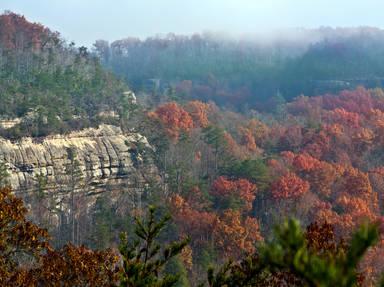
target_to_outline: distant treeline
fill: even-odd
[[[94,50],[106,66],[125,79],[134,89],[155,92],[162,92],[173,86],[179,97],[195,98],[203,100],[213,100],[217,103],[235,106],[240,102],[263,108],[272,108],[283,100],[289,100],[303,93],[308,96],[348,89],[361,85],[368,87],[383,87],[384,73],[384,31],[373,28],[351,28],[339,29],[324,28],[316,30],[304,30],[290,31],[291,35],[276,36],[275,40],[241,39],[231,39],[212,34],[207,34],[188,36],[179,36],[172,34],[144,39],[128,38],[110,43],[103,40],[95,41]]]

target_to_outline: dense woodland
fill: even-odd
[[[2,136],[15,140],[25,135],[38,137],[96,125],[105,122],[121,126],[123,130],[134,129],[146,136],[153,147],[152,157],[159,171],[160,179],[149,179],[141,198],[127,209],[127,200],[112,201],[107,190],[88,211],[85,197],[76,196],[75,225],[49,226],[45,220],[54,209],[55,203],[44,195],[44,178],[38,178],[39,190],[32,197],[32,209],[26,210],[21,201],[5,187],[0,191],[0,272],[3,283],[15,282],[15,286],[49,286],[47,282],[64,286],[195,286],[303,286],[372,286],[379,284],[384,270],[383,204],[384,194],[384,92],[380,87],[384,67],[381,62],[383,32],[379,30],[323,31],[318,43],[284,43],[272,49],[255,44],[213,39],[208,36],[155,38],[142,41],[131,39],[108,44],[97,40],[93,53],[63,41],[58,34],[39,24],[33,24],[17,14],[7,13],[0,16],[0,115],[4,118],[23,118],[17,126],[1,131]],[[138,96],[138,105],[130,103],[124,92],[133,86]],[[74,186],[83,180],[76,168],[75,154],[72,163]],[[0,167],[0,184],[6,187],[7,173]],[[102,116],[104,112],[116,112],[117,117]],[[76,226],[77,239],[70,236]],[[325,93],[315,94],[320,87]],[[105,69],[112,69],[120,78]]]
[[[0,102],[1,100],[0,115],[2,119],[22,118],[21,124],[9,131],[0,132],[6,137],[15,138],[30,135],[38,137],[54,133],[64,133],[72,129],[78,129],[102,122],[102,112],[113,110],[122,115],[127,112],[124,109],[126,102],[123,92],[127,90],[127,86],[102,68],[98,60],[90,55],[85,47],[75,47],[74,43],[67,43],[62,40],[57,32],[53,32],[39,24],[32,24],[24,18],[12,13],[8,13],[0,16]]]

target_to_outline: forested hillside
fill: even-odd
[[[272,109],[284,99],[288,101],[301,94],[311,96],[331,91],[335,92],[348,88],[354,88],[359,85],[370,87],[383,86],[384,64],[382,60],[384,52],[384,32],[378,28],[361,28],[324,28],[316,30],[287,30],[267,38],[260,36],[238,38],[209,33],[186,36],[172,34],[144,39],[130,38],[115,41],[111,43],[101,40],[94,42],[95,51],[102,60],[105,66],[124,78],[135,90],[146,89],[151,92],[161,93],[172,86],[180,97],[189,99],[214,100],[217,104],[240,108],[247,104],[260,110]]]
[[[384,203],[384,92],[381,88],[383,41],[383,31],[374,29],[319,30],[315,37],[295,42],[284,38],[271,44],[218,39],[211,35],[184,37],[151,38],[144,41],[130,39],[108,43],[98,40],[93,51],[67,43],[58,34],[39,24],[30,23],[20,15],[7,13],[0,16],[0,122],[13,121],[14,125],[1,128],[0,166],[0,284],[19,286],[127,286],[244,286],[373,286],[380,283],[384,269]],[[9,179],[31,184],[13,192],[9,188]],[[119,185],[101,185],[112,176]],[[128,85],[137,92],[137,102]],[[85,131],[68,132],[99,126]]]
[[[173,102],[162,105],[148,115],[156,124],[149,135],[150,141],[159,146],[168,148],[157,151],[159,163],[164,173],[164,180],[172,192],[168,199],[170,208],[180,233],[192,238],[191,243],[193,262],[198,266],[207,261],[222,262],[226,257],[239,258],[241,254],[254,251],[254,243],[269,237],[273,226],[282,223],[283,218],[296,217],[305,225],[315,222],[331,222],[336,236],[347,237],[365,220],[382,221],[383,166],[382,131],[384,95],[381,89],[370,90],[360,87],[355,90],[315,97],[300,97],[288,104],[273,118],[257,114],[248,117],[219,109],[216,105],[194,101],[181,105]],[[381,257],[383,250],[380,244],[366,259],[366,280],[373,280],[382,268]],[[169,138],[165,145],[164,138]]]
[[[59,34],[39,24],[29,22],[23,17],[10,12],[0,16],[0,118],[4,120],[9,119],[17,119],[17,125],[8,131],[1,130],[1,134],[8,137],[17,138],[24,135],[42,136],[53,133],[64,133],[71,130],[85,127],[102,122],[102,113],[109,112],[124,113],[123,109],[127,100],[123,93],[128,90],[127,86],[102,68],[97,59],[89,54],[85,47],[78,48],[72,43],[67,43],[61,39]]]

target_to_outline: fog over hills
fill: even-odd
[[[245,104],[270,109],[269,101],[289,100],[301,94],[311,96],[328,92],[354,88],[360,85],[371,87],[381,86],[384,73],[384,64],[381,59],[384,52],[384,31],[378,28],[367,27],[349,28],[330,28],[325,27],[317,29],[286,29],[274,34],[260,35],[233,36],[223,33],[208,32],[189,36],[171,34],[159,35],[142,40],[138,38],[130,37],[108,43],[104,40],[95,41],[93,50],[101,59],[104,65],[125,79],[135,91],[154,88],[148,83],[152,79],[156,79],[156,88],[163,92],[170,87],[176,88],[190,80],[191,87],[184,97],[215,101],[220,104],[236,104],[239,109]],[[242,98],[241,104],[236,100],[238,96]],[[210,95],[205,95],[199,90],[204,90]],[[219,82],[220,90],[214,89]]]
[[[95,39],[105,39],[111,41],[129,36],[138,37],[142,39],[159,33],[166,34],[171,32],[184,35],[190,35],[207,31],[224,32],[237,35],[258,33],[269,34],[274,30],[294,28],[298,27],[312,29],[323,26],[336,27],[352,27],[367,26],[384,28],[384,22],[380,11],[384,10],[384,2],[377,0],[355,1],[341,0],[337,1],[325,0],[275,0],[271,1],[263,0],[208,0],[183,1],[175,0],[144,0],[138,1],[115,0],[111,3],[104,0],[75,0],[59,1],[37,0],[33,1],[17,0],[1,0],[0,10],[9,10],[24,15],[34,22],[44,23],[52,29],[60,31],[68,41],[74,41],[79,45],[91,46]]]

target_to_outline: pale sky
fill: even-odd
[[[320,26],[342,27],[353,26],[367,26],[384,27],[384,0],[378,0],[235,0],[0,0],[0,11],[9,10],[23,15],[33,22],[39,22],[54,30],[59,31],[65,39],[75,41],[77,45],[84,45],[89,46],[97,39],[103,39],[111,41],[130,36],[143,38],[149,36],[171,32],[178,34],[191,34],[195,32],[212,31],[228,32],[234,34],[249,34],[284,28],[316,28]]]

